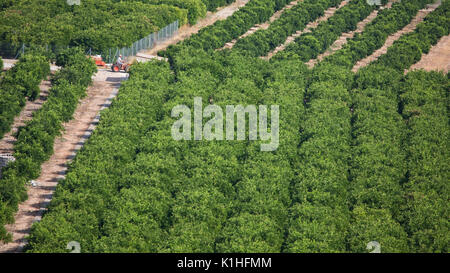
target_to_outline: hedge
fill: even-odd
[[[232,3],[236,1],[237,0],[202,0],[205,5],[206,5],[207,9],[207,10],[212,11],[216,10],[219,7],[227,5]]]
[[[388,49],[387,53],[381,56],[375,63],[401,71],[408,68],[421,59],[422,55],[428,53],[431,47],[437,43],[441,37],[448,35],[450,32],[450,1],[444,1],[438,8],[426,16],[423,22],[417,25],[415,31],[402,36],[390,47]]]
[[[35,0],[29,1],[21,0],[16,2],[5,10],[0,12],[0,18],[2,25],[0,32],[0,45],[6,48],[20,48],[22,44],[55,47],[80,46],[86,50],[91,48],[93,52],[104,52],[110,48],[125,47],[177,20],[183,25],[188,22],[195,23],[198,18],[205,15],[206,9],[201,0],[156,0],[146,1],[140,0],[126,1],[104,0],[82,0],[80,5],[69,6],[64,1],[56,0],[45,1],[41,0]]]
[[[305,33],[295,39],[295,41],[287,46],[285,50],[281,51],[274,56],[275,59],[280,58],[298,58],[305,62],[316,57],[327,50],[331,46],[333,42],[337,40],[342,33],[355,30],[358,23],[369,15],[377,6],[367,4],[367,0],[354,0],[345,6],[337,10],[335,14],[326,21],[322,22],[314,29],[310,33]]]
[[[284,43],[288,37],[297,31],[305,28],[308,23],[314,21],[324,14],[325,10],[334,6],[338,6],[341,0],[306,0],[300,2],[295,6],[283,13],[280,18],[271,23],[268,29],[255,31],[255,33],[237,41],[236,45],[232,48],[234,50],[250,56],[264,56],[279,45]]]
[[[404,148],[407,154],[407,179],[403,185],[405,193],[405,204],[400,208],[404,211],[402,220],[405,224],[405,228],[409,236],[410,248],[412,252],[434,252],[449,253],[449,240],[448,231],[450,227],[448,220],[450,216],[448,203],[449,197],[449,190],[450,170],[448,162],[450,157],[449,148],[450,138],[449,131],[448,106],[446,98],[448,93],[449,80],[447,76],[437,72],[413,71],[407,75],[399,90],[402,114],[408,127],[404,143]]]
[[[178,44],[170,46],[164,51],[158,52],[158,55],[168,57],[171,61],[177,53],[190,47],[193,48],[198,48],[209,51],[220,48],[227,42],[239,37],[255,24],[261,23],[267,21],[273,13],[282,8],[289,0],[277,0],[273,1],[265,0],[252,0],[225,20],[217,21],[212,25],[201,29],[198,33],[193,35],[189,38]]]
[[[10,70],[6,71],[4,76],[0,83],[0,137],[3,137],[5,133],[9,132],[16,116],[20,113],[25,105],[27,97],[31,101],[35,100],[41,91],[39,87],[42,80],[46,78],[50,71],[50,65],[48,60],[44,56],[27,54],[22,56],[16,64]]]
[[[368,56],[377,49],[383,46],[388,36],[403,28],[405,26],[413,19],[419,10],[423,8],[428,4],[435,1],[431,0],[413,0],[407,1],[395,2],[390,9],[384,9],[379,12],[376,18],[366,26],[362,33],[358,33],[351,39],[339,50],[333,54],[325,58],[317,65],[325,65],[331,63],[331,64],[340,65],[350,68],[359,60]]]
[[[52,80],[52,87],[47,100],[40,109],[33,114],[32,120],[28,121],[25,126],[20,128],[16,135],[17,140],[14,146],[14,156],[16,160],[12,162],[2,169],[2,177],[0,181],[0,239],[7,241],[11,237],[5,233],[4,224],[14,222],[13,216],[18,207],[18,204],[26,199],[27,195],[25,186],[28,181],[39,177],[41,170],[41,164],[50,158],[53,153],[53,144],[56,137],[61,133],[62,128],[62,123],[69,121],[72,117],[78,103],[79,99],[85,96],[87,86],[91,81],[92,74],[96,71],[96,67],[93,61],[85,57],[83,52],[81,50],[72,56],[72,61],[59,71],[55,75]]]

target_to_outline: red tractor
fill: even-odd
[[[120,64],[116,62],[116,63],[111,66],[112,71],[114,72],[118,72],[123,71],[128,73],[129,70],[131,65],[129,64],[125,64],[127,63]]]

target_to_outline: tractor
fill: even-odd
[[[112,71],[114,72],[118,72],[123,71],[127,73],[128,73],[129,70],[131,65],[126,63],[121,64],[121,65],[117,63],[114,63],[111,67]]]

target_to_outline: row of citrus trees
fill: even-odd
[[[433,72],[410,72],[406,77],[399,90],[402,108],[401,112],[407,124],[407,136],[404,145],[407,161],[407,179],[404,185],[406,202],[402,207],[404,212],[402,220],[410,237],[411,249],[420,252],[448,252],[449,242],[448,234],[449,226],[449,210],[448,206],[450,169],[448,164],[449,156],[450,130],[448,114],[448,91],[449,81],[448,76]]]
[[[446,146],[448,142],[448,119],[445,107],[445,89],[449,81],[444,75],[433,72],[411,72],[404,78],[403,71],[421,58],[411,58],[412,53],[403,46],[403,51],[398,51],[399,47],[420,40],[422,50],[427,51],[443,35],[448,35],[445,29],[438,31],[448,18],[449,1],[444,1],[438,9],[427,16],[414,32],[403,36],[377,61],[359,71],[356,75],[352,91],[353,131],[353,153],[350,170],[352,186],[351,193],[352,214],[349,241],[351,251],[365,251],[362,242],[372,240],[369,238],[379,238],[384,251],[441,252],[448,252],[448,240],[444,234],[444,230],[448,230],[448,213],[446,202],[448,198],[448,188],[444,181],[448,180],[449,170],[445,163],[448,157]],[[424,111],[418,110],[423,107]]]
[[[206,15],[207,8],[213,10],[219,5],[228,4],[235,1],[227,0],[220,1],[202,0],[156,0],[146,1],[140,0],[126,1],[104,0],[82,0],[80,5],[71,6],[60,0],[35,0],[31,1],[16,1],[0,12],[0,18],[2,25],[0,32],[0,43],[2,51],[7,52],[7,49],[20,48],[23,44],[37,46],[65,47],[70,46],[79,46],[85,49],[91,48],[94,52],[103,52],[109,48],[130,46],[134,42],[156,31],[177,20],[183,25],[187,23],[193,24]]]
[[[398,239],[402,238],[404,247],[408,246],[411,251],[422,252],[448,252],[448,239],[445,234],[448,230],[448,181],[450,173],[447,162],[450,155],[448,151],[449,136],[448,109],[448,77],[441,73],[420,71],[408,73],[405,77],[401,77],[404,71],[417,61],[443,36],[449,34],[450,1],[443,1],[440,7],[426,17],[423,23],[419,24],[414,32],[404,35],[389,48],[388,52],[368,67],[360,72],[359,85],[368,88],[373,87],[380,90],[368,91],[373,98],[380,94],[386,96],[384,105],[398,105],[398,112],[391,111],[391,117],[403,120],[403,124],[396,122],[395,127],[385,129],[386,135],[392,134],[391,139],[396,142],[389,152],[386,148],[383,156],[379,158],[391,162],[384,166],[395,167],[397,171],[403,169],[406,174],[401,180],[401,189],[389,183],[379,183],[385,193],[402,191],[401,197],[397,196],[389,203],[380,195],[380,202],[374,204],[376,209],[382,208],[391,211],[392,218],[380,217],[384,222],[374,219],[370,223],[381,232],[398,235]],[[387,172],[392,178],[384,177],[378,181],[391,181],[393,176],[398,179],[396,172]],[[404,231],[400,231],[393,222],[401,223]],[[369,223],[366,219],[358,218],[365,226]],[[390,160],[399,156],[397,161]],[[394,241],[394,235],[389,239]],[[380,128],[387,127],[380,124]],[[371,193],[370,198],[374,200]],[[379,151],[383,150],[380,146]]]
[[[399,71],[409,68],[413,64],[419,61],[422,55],[428,53],[431,47],[437,43],[441,37],[449,35],[450,31],[450,1],[445,1],[437,9],[425,18],[423,22],[417,25],[415,31],[402,36],[399,40],[395,41],[393,45],[389,48],[387,53],[380,57],[376,62],[378,64],[391,67]]]
[[[394,3],[390,9],[384,9],[380,11],[375,19],[365,27],[363,33],[357,34],[344,45],[341,50],[325,58],[320,64],[332,64],[345,66],[349,68],[353,67],[356,62],[368,56],[383,45],[389,36],[406,26],[416,15],[418,11],[434,1],[432,0],[414,0],[406,2],[404,1]]]
[[[408,126],[406,140],[404,144],[407,156],[408,178],[405,188],[405,193],[407,200],[404,206],[405,215],[403,220],[406,224],[406,230],[410,237],[411,247],[421,252],[448,252],[449,209],[448,211],[450,169],[447,163],[449,158],[450,129],[448,116],[449,94],[448,90],[449,84],[448,74],[444,75],[439,73],[419,71],[421,72],[409,72],[399,89],[401,109],[402,115]],[[431,45],[437,43],[440,37],[449,34],[450,2],[445,0],[437,10],[425,18],[424,23],[418,26],[416,31],[401,38],[387,53],[385,57],[379,59],[379,63],[401,72],[419,59],[410,57],[420,53],[427,53]]]
[[[189,47],[172,56],[176,78],[168,64],[159,62],[135,66],[111,108],[105,111],[98,128],[74,161],[65,180],[58,187],[48,213],[33,228],[28,252],[65,251],[67,243],[74,240],[81,243],[82,251],[179,252],[300,252],[365,251],[368,241],[379,240],[384,251],[448,251],[444,233],[447,223],[445,179],[449,176],[445,163],[448,125],[445,103],[436,103],[440,96],[448,99],[444,91],[449,80],[442,76],[408,76],[404,83],[402,73],[391,66],[372,65],[355,76],[348,65],[338,66],[330,63],[319,65],[310,73],[299,60],[278,60],[270,63],[226,51],[211,53]],[[280,146],[276,152],[259,152],[260,142],[246,141],[173,141],[171,127],[175,119],[169,116],[173,107],[183,103],[192,109],[195,96],[202,97],[204,106],[211,102],[220,106],[242,104],[280,104]],[[408,94],[414,85],[411,95],[416,101],[411,102],[406,95],[400,105],[411,105],[411,113],[425,113],[415,126],[410,115],[401,116],[398,111],[408,113],[408,108],[398,108],[399,89]],[[432,85],[426,92],[426,105],[420,95],[423,78],[428,78]],[[393,11],[423,7],[427,0],[399,6]],[[382,31],[386,25],[379,23],[369,29]],[[424,173],[417,158],[428,162]],[[442,138],[436,142],[437,133],[429,132],[436,126]],[[421,147],[429,152],[422,159]],[[442,14],[441,8],[430,15]]]
[[[405,63],[395,62],[381,66],[375,64],[357,74],[353,85],[353,76],[346,66],[337,66],[324,63],[313,70],[311,81],[307,87],[306,97],[307,105],[301,132],[301,137],[299,174],[292,193],[293,205],[290,211],[290,223],[285,244],[287,252],[320,252],[341,251],[364,252],[368,242],[376,240],[380,242],[385,252],[410,251],[447,251],[445,237],[442,232],[446,227],[446,217],[444,201],[446,197],[444,184],[439,180],[435,186],[443,196],[438,198],[432,190],[434,204],[420,200],[421,208],[405,201],[405,197],[416,193],[402,186],[408,179],[408,170],[406,166],[407,152],[404,147],[407,133],[405,124],[398,110],[397,94],[403,71],[395,71],[396,67],[408,67],[412,64],[407,57],[400,58]],[[434,36],[433,32],[426,34],[420,29],[433,29],[438,18],[443,22],[447,3],[443,3],[441,7],[430,15],[415,33],[423,33],[420,39],[424,41],[423,48],[429,48],[441,35]],[[448,169],[443,168],[446,154],[442,153],[438,156],[440,164],[433,170],[444,178],[448,177]],[[440,117],[440,127],[447,125],[441,108]],[[441,77],[440,90],[447,84]],[[419,34],[411,34],[402,38],[415,37]],[[442,145],[447,140],[443,133]],[[422,130],[431,130],[433,127],[429,127]],[[415,148],[414,153],[421,154]],[[399,45],[394,45],[392,52]],[[417,3],[423,6],[427,3]]]
[[[46,78],[50,71],[49,61],[45,57],[37,55],[23,55],[11,70],[6,71],[3,77],[0,81],[0,138],[4,137],[4,134],[10,131],[14,119],[21,111],[25,105],[27,98],[31,101],[35,100],[41,91],[39,87],[42,80]]]
[[[297,57],[305,62],[316,57],[327,50],[339,37],[342,33],[352,31],[356,29],[358,23],[366,18],[377,6],[367,4],[367,1],[363,0],[354,0],[343,7],[337,10],[333,16],[326,21],[321,22],[319,25],[310,32],[305,33],[296,38],[294,42],[288,45],[285,50],[279,52],[274,58],[288,58]]]
[[[217,9],[219,7],[223,6],[228,5],[236,1],[237,0],[202,0],[202,1],[205,5],[207,9],[208,10],[213,11]]]
[[[86,88],[91,82],[91,78],[94,72],[96,72],[96,67],[92,60],[85,57],[83,52],[72,49],[61,54],[68,54],[70,57],[58,62],[63,68],[52,77],[52,88],[46,101],[40,109],[33,114],[32,120],[28,121],[25,126],[20,128],[16,135],[17,140],[14,145],[14,156],[16,160],[12,162],[2,169],[2,177],[0,181],[0,238],[7,241],[9,238],[4,228],[4,224],[14,222],[13,216],[17,208],[19,203],[25,200],[27,196],[26,191],[26,185],[29,180],[38,178],[41,171],[41,164],[50,158],[53,153],[53,144],[55,139],[61,132],[63,122],[67,122],[71,119],[80,98],[86,95]]]
[[[237,41],[234,50],[238,50],[250,56],[264,56],[279,45],[283,44],[289,36],[300,30],[303,30],[309,22],[312,22],[324,14],[325,10],[329,8],[338,6],[341,0],[304,0],[306,1],[301,1],[296,5],[282,14],[281,17],[270,24],[269,28],[263,30],[259,30],[253,34]]]
[[[371,65],[370,67],[360,70],[356,75],[351,96],[352,126],[352,150],[350,164],[350,192],[349,192],[351,211],[350,227],[348,237],[351,252],[363,252],[370,241],[376,241],[381,244],[381,252],[416,252],[417,249],[409,248],[407,234],[401,218],[404,213],[400,207],[404,202],[404,190],[402,186],[407,171],[406,164],[406,154],[403,146],[403,142],[406,135],[406,125],[398,111],[398,87],[403,75],[390,68]]]
[[[170,134],[174,120],[171,116],[172,107],[181,104],[187,105],[193,110],[194,97],[201,97],[204,105],[208,104],[210,97],[225,110],[225,105],[265,103],[264,96],[272,97],[261,92],[265,85],[264,76],[272,70],[264,61],[228,56],[217,56],[209,61],[217,67],[213,72],[196,64],[210,57],[204,51],[203,54],[186,56],[186,65],[191,68],[177,74],[177,83],[167,63],[153,62],[133,67],[130,78],[121,88],[117,98],[109,109],[104,112],[98,128],[77,156],[66,178],[58,187],[48,212],[40,223],[34,226],[29,246],[31,251],[64,251],[68,241],[76,240],[80,242],[84,251],[161,251],[177,252],[182,251],[215,252],[215,241],[220,235],[229,215],[233,212],[232,205],[236,197],[235,184],[243,180],[243,164],[249,156],[247,141],[175,141]]]
[[[296,184],[298,196],[290,212],[291,221],[286,241],[286,252],[329,252],[338,251],[365,252],[367,243],[375,240],[381,244],[384,252],[447,252],[448,248],[444,230],[448,229],[448,212],[444,201],[448,199],[448,190],[443,181],[448,180],[449,171],[446,165],[448,136],[448,122],[443,101],[445,86],[448,86],[448,79],[441,75],[430,75],[428,91],[438,90],[433,99],[427,100],[431,111],[437,108],[433,104],[440,100],[437,104],[439,111],[434,112],[434,124],[425,124],[426,117],[422,117],[421,129],[413,127],[413,146],[406,124],[410,124],[410,120],[404,121],[398,109],[398,95],[402,74],[391,67],[374,65],[356,75],[355,82],[356,89],[352,89],[352,75],[343,67],[322,65],[313,72],[313,80],[307,89],[308,103],[301,137],[305,139],[300,146],[301,170]],[[422,85],[414,90],[407,84],[404,88],[416,96]],[[416,159],[429,160],[434,156],[432,162],[427,162],[427,172],[423,173],[423,162]],[[432,132],[434,127],[440,128],[437,133]],[[427,157],[422,159],[425,150]],[[320,79],[320,72],[324,78]],[[419,141],[423,141],[418,148]]]
[[[166,50],[158,53],[161,56],[169,57],[170,59],[183,50],[187,50],[190,48],[200,48],[204,50],[212,50],[217,49],[225,45],[225,43],[237,38],[243,34],[254,25],[260,23],[267,21],[274,12],[283,8],[289,1],[287,0],[252,0],[225,20],[217,21],[212,25],[201,29],[198,33],[193,35],[188,39],[175,45],[171,46]]]

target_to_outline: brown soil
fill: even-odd
[[[5,134],[3,138],[0,141],[0,154],[13,154],[13,147],[16,140],[14,136],[17,131],[20,127],[25,125],[25,122],[31,120],[33,114],[36,110],[40,109],[47,98],[51,84],[49,80],[44,80],[39,87],[41,91],[39,97],[34,101],[27,101],[25,106],[19,115],[15,117],[13,124],[11,127],[11,131]]]
[[[0,245],[0,252],[20,252],[26,243],[25,237],[30,231],[31,226],[35,221],[39,221],[43,213],[51,200],[53,193],[59,180],[64,178],[67,168],[67,164],[74,158],[76,151],[80,149],[85,141],[87,140],[98,122],[99,117],[98,114],[101,109],[108,106],[117,92],[119,86],[121,81],[127,79],[127,74],[123,73],[115,73],[101,69],[94,77],[93,85],[88,88],[88,96],[80,102],[75,114],[74,119],[64,125],[64,130],[63,135],[55,140],[54,149],[54,153],[49,160],[42,165],[42,172],[40,176],[37,180],[38,186],[34,187],[28,186],[28,199],[19,205],[19,209],[15,217],[15,223],[6,226],[7,230],[13,235],[13,242],[8,244]]]
[[[18,60],[14,59],[2,59],[3,63],[3,70],[7,70],[14,66],[15,64]]]
[[[313,29],[317,27],[322,21],[326,21],[327,20],[332,16],[333,16],[336,11],[346,5],[351,1],[349,0],[344,0],[337,8],[335,7],[330,8],[326,10],[324,15],[313,22],[311,22],[306,26],[304,30],[298,31],[292,35],[288,37],[284,43],[273,50],[273,51],[269,52],[267,56],[260,57],[267,60],[271,58],[277,53],[284,50],[286,46],[293,42],[294,42],[295,38],[296,38],[305,33],[311,32],[312,30]]]
[[[377,50],[371,55],[357,62],[355,66],[352,69],[353,72],[357,72],[361,68],[366,66],[372,62],[376,60],[381,56],[387,53],[388,48],[403,35],[414,31],[416,27],[428,14],[436,9],[441,4],[440,0],[435,3],[427,6],[427,8],[420,10],[414,19],[406,26],[401,30],[388,37],[385,43],[381,48]]]
[[[164,42],[158,44],[150,50],[144,51],[143,50],[142,54],[149,55],[156,55],[158,51],[165,49],[169,46],[177,43],[188,38],[192,35],[196,33],[201,29],[208,26],[213,24],[219,20],[223,20],[227,18],[240,8],[246,5],[250,0],[237,0],[230,5],[220,8],[214,12],[208,12],[205,18],[201,19],[193,26],[187,25],[184,26],[179,29],[177,34],[172,37]]]
[[[18,59],[2,59],[2,60],[4,64],[3,70],[7,70],[13,67],[18,61]],[[51,64],[50,67],[51,72],[54,72],[60,69],[59,67],[53,64]]]
[[[421,60],[410,68],[410,70],[421,69],[428,71],[434,70],[437,71],[443,71],[444,73],[448,73],[450,69],[450,35],[441,38],[439,42],[434,46],[430,50],[428,54],[423,55]]]
[[[54,145],[54,153],[49,160],[42,165],[42,171],[40,176],[37,180],[38,186],[28,186],[28,199],[19,205],[19,209],[15,216],[15,223],[6,226],[6,229],[13,235],[13,242],[6,244],[0,243],[0,252],[21,252],[26,243],[26,237],[29,233],[34,222],[40,221],[42,214],[46,209],[52,197],[54,191],[59,180],[64,179],[67,169],[68,163],[75,157],[76,153],[90,136],[100,119],[100,111],[109,106],[111,102],[116,95],[122,81],[127,79],[128,75],[125,73],[116,73],[105,70],[99,70],[94,77],[92,86],[89,87],[87,97],[80,102],[74,115],[74,119],[64,125],[64,131],[61,137],[56,139]],[[215,21],[224,19],[230,16],[241,7],[245,5],[249,0],[238,0],[230,5],[219,9],[214,13],[208,13],[208,16],[192,27],[186,26],[181,28],[176,36],[162,44],[158,45],[155,48],[143,54],[151,55],[196,33],[203,27],[213,24]]]
[[[227,49],[231,49],[235,45],[238,40],[246,37],[254,33],[259,30],[264,30],[268,28],[269,28],[270,24],[281,17],[281,16],[286,10],[290,9],[296,5],[301,1],[292,1],[282,9],[274,13],[269,20],[261,24],[257,24],[248,30],[245,34],[241,35],[238,39],[235,39],[228,43],[223,47],[219,50]]]
[[[312,59],[306,63],[310,68],[314,67],[317,63],[321,61],[326,57],[334,53],[342,48],[346,44],[348,40],[354,38],[355,34],[363,32],[364,28],[371,22],[375,19],[378,14],[379,10],[375,10],[367,17],[362,21],[357,24],[357,28],[353,31],[342,34],[330,47],[327,51],[319,55],[316,59]],[[391,8],[392,4],[399,0],[393,0],[389,2],[384,6],[380,8],[380,10],[388,8]]]

